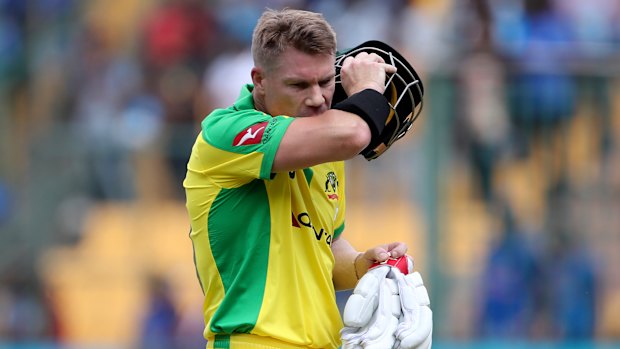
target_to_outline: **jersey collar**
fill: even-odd
[[[253,84],[245,84],[241,89],[240,94],[238,98],[234,104],[234,109],[240,110],[255,109],[252,91],[254,87]]]

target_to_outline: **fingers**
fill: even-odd
[[[384,63],[380,65],[384,68],[384,69],[386,73],[390,73],[391,74],[396,73],[397,69],[396,67],[390,64]]]
[[[375,53],[370,53],[362,51],[355,56],[356,59],[369,61],[372,62],[385,63],[385,60],[380,56]]]
[[[389,244],[377,246],[366,251],[364,255],[365,259],[370,261],[383,262],[391,258],[398,258],[406,254],[407,250],[408,250],[407,245],[401,242],[394,242]]]
[[[354,56],[349,56],[344,59],[341,70],[341,77],[344,88],[348,95],[355,93],[367,88],[375,89],[382,94],[385,88],[386,73],[396,73],[396,67],[386,63],[382,57],[374,53],[361,52]]]
[[[401,242],[394,242],[390,244],[389,244],[387,248],[387,250],[390,254],[391,259],[392,258],[398,258],[406,254],[406,253],[408,249],[407,245]]]
[[[381,57],[374,53],[370,53],[364,52],[362,51],[354,56],[350,56],[346,57],[344,62],[343,63],[347,61],[354,61],[352,60],[365,61],[372,62],[385,63],[385,62],[382,57]]]
[[[391,255],[387,249],[387,246],[383,245],[385,246],[380,246],[369,249],[365,254],[366,259],[367,259],[374,262],[374,261],[381,262],[385,261],[391,257]]]
[[[396,67],[390,64],[386,63],[384,59],[380,56],[374,53],[361,52],[354,56],[347,56],[343,62],[343,68],[348,67],[353,64],[374,63],[379,63],[375,65],[382,68],[387,73],[394,73],[398,70]]]
[[[350,66],[354,62],[355,58],[352,56],[347,56],[344,60],[342,64],[342,68],[345,69],[345,68]]]
[[[385,62],[382,57],[381,57],[374,53],[370,53],[364,52],[362,51],[355,56],[356,59],[363,60],[367,60],[367,61],[383,63]]]
[[[394,66],[385,62],[385,60],[380,56],[374,53],[360,52],[355,58],[363,61],[367,61],[377,63],[379,63],[378,66],[383,68],[383,70],[387,73],[395,73],[398,69]]]

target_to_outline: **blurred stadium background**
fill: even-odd
[[[351,47],[366,39],[381,39],[399,48],[422,74],[426,89],[425,108],[413,131],[382,157],[370,163],[358,158],[349,162],[347,237],[359,248],[385,242],[385,237],[406,241],[430,291],[435,317],[436,348],[620,348],[620,66],[620,3],[616,0],[282,0],[276,1],[120,0],[0,0],[0,348],[202,348],[201,291],[195,278],[181,183],[186,161],[200,121],[212,108],[229,105],[244,82],[249,82],[251,30],[263,8],[296,7],[323,12],[336,29],[340,48]]]

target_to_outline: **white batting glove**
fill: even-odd
[[[389,268],[375,268],[368,271],[358,282],[352,294],[347,301],[343,314],[343,321],[346,326],[359,328],[367,324],[378,306],[380,285],[389,271]]]
[[[428,293],[423,283],[421,276],[418,272],[416,272],[406,275],[399,273],[392,273],[396,280],[398,285],[401,304],[402,315],[395,335],[399,342],[397,349],[421,349],[430,348],[432,340],[432,313]]]
[[[346,304],[343,319],[346,326],[340,334],[343,341],[343,349],[355,348],[376,349],[392,348],[396,340],[394,334],[398,325],[398,318],[395,314],[394,308],[399,307],[400,299],[393,296],[398,294],[398,287],[393,281],[391,285],[385,275],[391,270],[387,265],[371,269],[360,281],[358,285],[362,284],[361,290],[356,289]],[[365,292],[368,296],[361,300],[358,291]],[[370,273],[370,282],[362,281]],[[371,295],[373,291],[378,293],[378,297]],[[383,279],[376,279],[379,275],[383,275]],[[369,309],[373,309],[368,318]],[[400,308],[396,314],[400,315]],[[396,302],[396,307],[392,304]]]
[[[430,348],[432,343],[432,315],[428,294],[419,272],[413,272],[413,263],[407,256],[385,262],[376,264],[360,279],[353,293],[345,305],[343,319],[345,326],[341,332],[341,337],[344,349],[423,349]]]

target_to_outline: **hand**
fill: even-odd
[[[375,53],[361,52],[354,57],[350,56],[343,61],[340,73],[343,87],[348,96],[369,88],[377,91],[383,93],[385,89],[386,73],[396,73],[396,67],[385,63],[384,59]]]
[[[366,348],[424,349],[431,348],[432,340],[433,319],[429,296],[420,274],[415,272],[406,275],[386,265],[381,265],[372,269],[360,279],[353,292],[347,301],[343,313],[343,321],[345,326],[341,331],[341,337],[343,344],[343,349]]]
[[[401,242],[394,242],[389,244],[377,246],[366,251],[358,258],[355,261],[355,267],[357,275],[360,277],[365,274],[369,267],[376,262],[383,262],[391,258],[398,258],[405,255],[408,249],[407,245]]]

